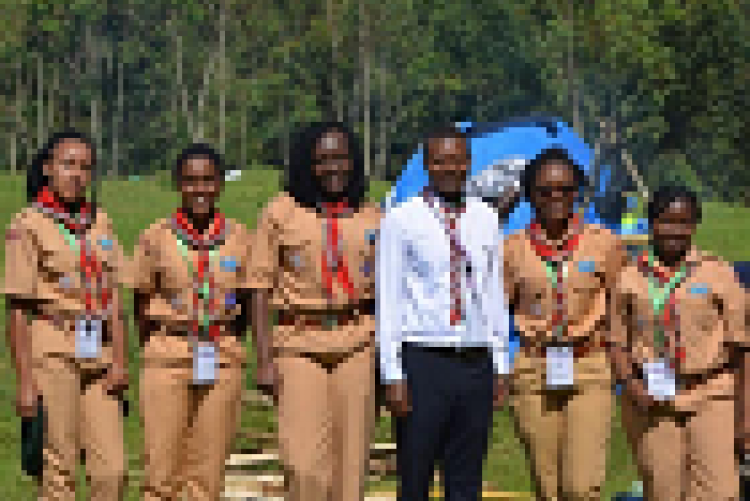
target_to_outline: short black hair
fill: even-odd
[[[95,170],[97,160],[96,149],[93,143],[88,136],[76,130],[70,129],[54,133],[41,148],[35,153],[30,166],[27,172],[27,201],[32,202],[36,199],[40,191],[45,187],[49,185],[49,178],[44,173],[44,165],[51,160],[58,145],[69,140],[74,140],[87,145],[91,152],[93,164],[92,166]]]
[[[429,146],[430,142],[441,139],[455,139],[464,141],[466,143],[467,153],[471,155],[470,147],[470,143],[468,135],[453,125],[442,125],[432,130],[425,136],[423,144],[424,144],[424,162],[425,166],[429,162],[430,154]]]
[[[702,205],[697,193],[685,186],[677,185],[665,185],[659,187],[653,194],[648,202],[647,215],[650,227],[660,217],[663,212],[667,210],[672,203],[679,200],[689,202],[692,207],[695,223],[700,224],[702,217]]]
[[[318,142],[327,132],[338,132],[346,137],[352,162],[352,168],[345,191],[345,195],[350,205],[354,208],[359,208],[363,203],[367,188],[367,183],[364,168],[364,157],[357,138],[345,124],[337,121],[311,123],[301,127],[296,133],[292,147],[288,174],[285,183],[285,189],[294,200],[303,207],[316,208],[321,199],[321,189],[313,174],[313,154]]]
[[[521,186],[526,199],[531,202],[534,189],[538,180],[538,176],[543,167],[550,163],[560,163],[567,166],[573,171],[579,191],[588,185],[588,179],[583,169],[569,154],[563,147],[551,147],[545,149],[528,163],[521,176]]]
[[[186,163],[193,158],[206,158],[215,166],[216,174],[223,182],[226,167],[222,155],[216,149],[205,143],[193,143],[181,151],[174,164],[172,174],[174,185],[179,185],[182,180],[183,172]]]

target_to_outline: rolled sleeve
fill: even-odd
[[[104,231],[112,241],[112,248],[108,255],[108,260],[113,272],[115,282],[119,285],[129,285],[128,272],[129,264],[122,246],[118,239],[115,236],[113,226],[108,216],[104,215]]]
[[[274,205],[270,204],[264,211],[250,240],[251,254],[247,272],[245,289],[273,289],[275,285],[279,259],[279,226],[278,219],[275,215]]]
[[[402,336],[402,314],[403,284],[404,248],[402,230],[398,220],[393,213],[389,213],[382,221],[379,240],[376,252],[376,310],[377,332],[376,338],[379,346],[381,373],[384,383],[389,384],[400,381],[405,378],[403,371],[401,358]]]
[[[627,317],[628,313],[628,299],[619,286],[617,282],[610,290],[608,297],[608,309],[609,329],[608,344],[611,348],[628,349],[630,344],[630,339],[628,327],[630,323]],[[619,275],[623,276],[624,272]]]
[[[718,263],[712,273],[715,284],[714,289],[719,298],[722,305],[723,318],[728,332],[728,339],[730,343],[746,348],[750,348],[750,340],[747,335],[747,294],[733,268],[728,263]]]
[[[156,274],[156,246],[145,232],[140,238],[134,250],[133,256],[127,267],[128,271],[125,283],[134,290],[140,293],[149,294],[155,292]]]
[[[14,221],[5,232],[5,272],[2,290],[3,294],[21,299],[32,299],[36,297],[37,289],[39,257],[39,250],[30,231],[18,221]]]

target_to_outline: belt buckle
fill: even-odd
[[[330,330],[338,326],[339,322],[338,321],[338,315],[334,314],[326,314],[323,316],[322,325],[324,330]]]

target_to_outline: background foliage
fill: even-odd
[[[622,168],[622,152],[626,150],[651,186],[664,180],[684,180],[714,199],[744,201],[750,179],[747,113],[750,72],[749,0],[680,1],[612,0],[585,1],[563,0],[474,0],[470,2],[395,0],[213,0],[82,0],[66,1],[0,0],[0,64],[4,69],[0,89],[0,165],[22,170],[36,147],[51,131],[70,124],[91,132],[100,143],[108,172],[121,175],[148,173],[165,166],[190,139],[205,139],[219,146],[238,169],[260,164],[282,166],[288,159],[289,133],[302,121],[339,117],[353,124],[368,148],[372,175],[381,178],[394,176],[426,128],[437,122],[465,119],[495,121],[536,112],[563,116],[600,149],[600,160]]]

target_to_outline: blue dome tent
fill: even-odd
[[[521,119],[500,123],[474,124],[470,122],[457,123],[457,126],[466,132],[470,139],[472,158],[470,177],[479,174],[487,167],[500,160],[512,158],[518,158],[530,161],[545,149],[553,147],[560,147],[568,151],[570,155],[588,175],[594,156],[593,151],[584,140],[562,121],[556,118],[537,117]],[[418,194],[428,182],[421,145],[404,168],[400,177],[384,202],[386,210]],[[508,234],[521,230],[531,221],[532,209],[526,200],[521,200],[513,212],[504,228],[504,232]],[[592,203],[586,208],[584,220],[589,223],[596,223],[615,229],[618,225],[619,217],[606,221],[601,218]],[[607,192],[607,187],[610,176],[609,170],[605,168],[601,171],[594,195],[603,199],[613,194]],[[517,352],[519,341],[516,331],[511,334],[511,357]]]

